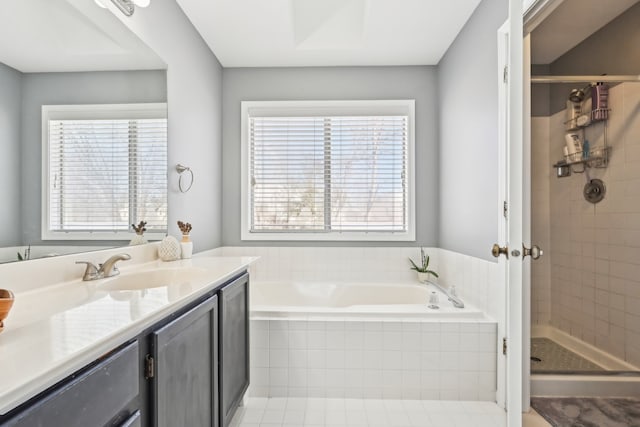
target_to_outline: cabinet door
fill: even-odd
[[[153,390],[154,402],[155,425],[159,427],[175,427],[179,426],[200,427],[218,427],[217,357],[218,323],[217,297],[213,296],[164,326],[152,334],[152,344],[155,367],[153,376],[154,384]]]
[[[220,402],[220,411],[221,427],[228,427],[237,407],[249,384],[249,276],[246,274],[223,288],[219,291],[220,299],[220,390],[221,395]]]
[[[140,404],[137,400],[139,392],[138,342],[135,341],[111,353],[83,372],[72,376],[65,382],[39,398],[16,416],[5,423],[0,421],[1,427],[41,427],[54,426],[77,427],[114,425],[113,420],[124,418],[129,412],[127,408],[138,408]]]

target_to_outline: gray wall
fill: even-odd
[[[308,246],[308,242],[241,242],[240,237],[240,222],[241,172],[240,101],[283,100],[339,100],[416,99],[416,162],[417,242],[319,242],[315,245],[336,246],[363,246],[367,245],[384,246],[404,246],[411,245],[436,246],[438,242],[438,211],[437,206],[438,188],[437,91],[436,68],[429,66],[415,67],[325,67],[303,68],[232,68],[223,70],[223,182],[222,243],[229,246],[242,245],[267,245]]]
[[[490,260],[490,246],[497,241],[498,229],[498,176],[497,172],[498,162],[498,106],[497,31],[508,17],[508,0],[483,0],[438,65],[440,124],[440,232],[439,247],[446,249]]]
[[[24,244],[31,244],[41,242],[41,195],[42,139],[41,106],[51,104],[88,104],[154,102],[167,102],[166,86],[166,71],[159,71],[124,71],[68,73],[25,73],[22,78],[23,84],[21,119],[21,184],[22,196],[21,209],[23,221],[22,238]],[[57,244],[48,240],[46,244]]]
[[[616,74],[635,75],[640,74],[640,3],[638,3],[556,60],[550,64],[550,74],[555,75],[569,75],[573,74],[584,75]],[[553,114],[566,108],[566,101],[571,89],[581,86],[576,84],[554,84],[551,90],[551,101],[550,113]]]
[[[550,96],[551,84],[531,84],[531,113],[532,117],[546,117],[550,115]],[[531,70],[531,76],[540,75],[550,75],[550,65],[532,65]]]
[[[168,156],[169,170],[169,233],[175,235],[180,234],[175,221],[181,220],[190,222],[193,226],[191,236],[194,243],[194,251],[200,251],[221,246],[221,190],[222,184],[221,135],[222,66],[175,1],[166,1],[153,1],[149,7],[137,9],[133,16],[126,17],[109,1],[108,8],[168,65],[167,80],[169,126],[168,130],[169,144]],[[178,176],[174,169],[177,162],[192,167],[196,179],[189,193],[180,193],[177,186]]]
[[[2,227],[0,234],[0,246],[12,246],[20,244],[20,229],[21,225],[20,206],[20,116],[21,94],[21,73],[1,63],[0,64],[0,180],[3,187],[0,194],[0,223]]]

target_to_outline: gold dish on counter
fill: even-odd
[[[0,331],[1,333],[4,327],[3,321],[7,318],[14,301],[14,295],[11,291],[4,289],[0,289]]]

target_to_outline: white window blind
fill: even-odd
[[[350,232],[406,233],[408,229],[409,190],[408,181],[408,115],[379,115],[345,116],[322,115],[303,117],[270,117],[250,116],[249,121],[249,170],[251,183],[250,198],[250,229],[251,233]]]
[[[47,232],[58,238],[73,238],[73,234],[86,238],[87,232],[105,238],[112,238],[119,233],[126,239],[131,231],[131,224],[146,221],[147,233],[167,233],[167,126],[166,113],[155,114],[151,111],[140,112],[132,111],[118,112],[115,118],[101,118],[110,114],[95,113],[98,118],[52,118],[66,115],[64,111],[48,115],[47,125],[48,143],[48,201]],[[110,106],[100,106],[108,111]],[[93,115],[85,112],[82,116]]]

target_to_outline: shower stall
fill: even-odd
[[[640,11],[640,3],[628,8],[559,56],[552,56],[532,67],[531,170],[531,223],[532,240],[545,250],[545,256],[531,266],[531,394],[550,396],[640,396],[640,58],[628,54],[631,40],[640,40],[640,31],[637,27]],[[553,29],[551,24],[532,31],[532,60],[545,57],[543,41]],[[556,13],[566,13],[572,2],[568,0]]]

